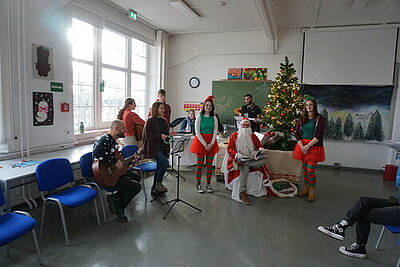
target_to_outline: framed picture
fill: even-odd
[[[228,79],[231,80],[238,80],[243,79],[243,68],[228,68]]]
[[[244,73],[243,75],[245,80],[255,80],[260,81],[267,80],[267,68],[246,68],[244,69]]]
[[[36,44],[32,44],[32,51],[33,73],[33,77],[36,79],[54,80],[54,76],[53,55],[52,48]]]
[[[36,126],[40,126],[53,125],[54,121],[54,114],[53,97],[53,93],[37,92],[33,92],[33,125]]]

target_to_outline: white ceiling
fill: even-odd
[[[148,22],[157,28],[172,34],[231,31],[264,30],[269,38],[276,39],[276,29],[291,27],[314,27],[392,23],[400,23],[400,0],[394,0],[182,0],[189,6],[201,17],[193,19],[182,14],[167,2],[169,0],[110,0],[114,3],[127,10],[131,8],[139,14],[139,18]],[[217,2],[224,2],[224,6],[220,7]]]

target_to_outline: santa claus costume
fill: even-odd
[[[197,183],[196,189],[200,194],[205,192],[201,184],[202,171],[204,164],[204,157],[206,162],[205,164],[206,168],[206,180],[207,182],[206,191],[212,194],[213,190],[210,184],[213,170],[212,165],[213,160],[215,155],[219,150],[217,139],[218,129],[218,121],[215,115],[214,96],[209,96],[204,100],[204,104],[200,114],[196,119],[195,124],[195,129],[196,135],[194,139],[190,148],[191,152],[196,154],[197,161],[196,162],[196,168],[195,175]]]
[[[241,159],[239,158],[246,154],[250,154],[263,148],[262,144],[256,135],[252,133],[250,128],[246,128],[250,130],[248,133],[246,129],[242,129],[242,125],[246,120],[250,124],[247,119],[243,119],[240,124],[240,129],[230,136],[227,149],[228,157],[226,168],[228,172],[227,179],[227,188],[233,190],[232,198],[236,200],[241,201],[239,196],[243,191],[256,196],[266,195],[267,191],[265,187],[269,179],[268,170],[265,159],[263,160],[254,161],[251,163],[245,163],[247,166],[240,167],[234,162]],[[251,176],[253,179],[247,179],[247,176]],[[241,174],[241,170],[246,172]],[[244,204],[251,204],[249,202]]]

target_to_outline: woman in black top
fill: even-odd
[[[168,125],[167,121],[163,118],[163,114],[165,109],[163,102],[156,102],[152,104],[151,112],[151,116],[146,122],[144,128],[143,136],[144,140],[144,154],[146,158],[151,158],[157,160],[157,167],[152,188],[152,194],[160,194],[164,193],[168,191],[166,187],[162,184],[162,180],[164,176],[165,172],[169,165],[168,156],[168,145],[166,141],[171,136],[176,135],[176,132],[169,133]]]

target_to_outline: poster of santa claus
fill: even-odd
[[[53,125],[54,119],[53,93],[39,92],[33,92],[33,125],[36,126],[40,126]]]

